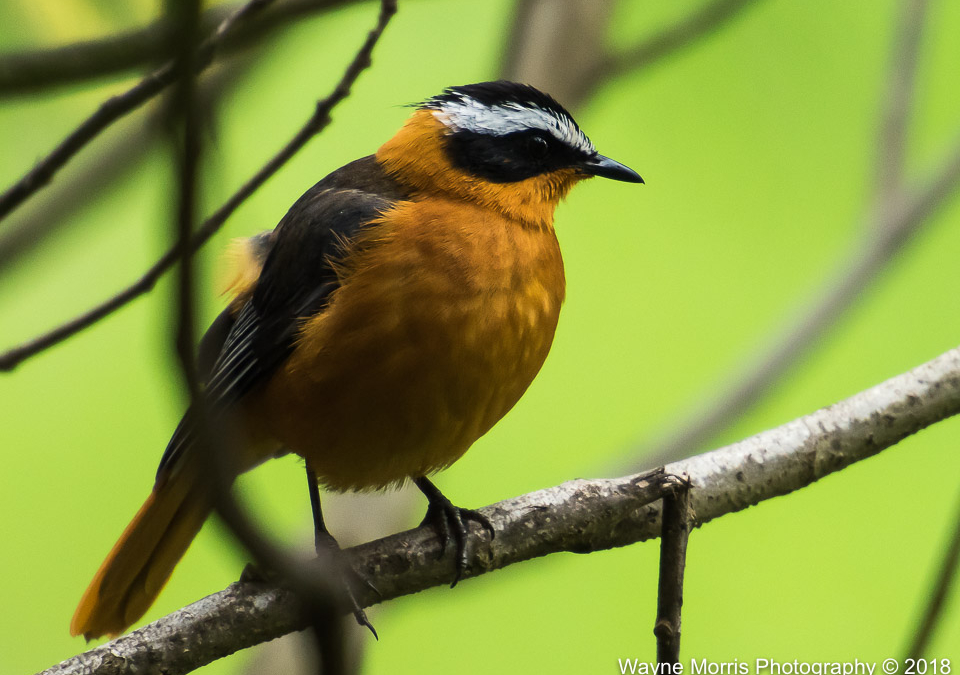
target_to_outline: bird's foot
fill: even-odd
[[[468,567],[469,557],[467,552],[468,524],[471,520],[477,523],[490,533],[491,540],[495,535],[495,530],[490,520],[477,510],[456,507],[431,483],[424,478],[416,480],[417,484],[429,500],[428,510],[420,525],[431,525],[437,533],[440,540],[440,553],[438,557],[442,558],[451,539],[455,541],[456,548],[455,573],[451,588],[455,587]]]

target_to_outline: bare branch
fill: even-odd
[[[691,513],[689,509],[689,484],[683,483],[673,492],[666,494],[663,498],[661,536],[661,547],[658,586],[657,617],[653,631],[657,642],[657,663],[662,664],[679,664],[681,626],[681,613],[683,601],[683,586],[687,546],[691,523]]]
[[[0,196],[0,222],[4,218],[49,182],[57,171],[105,129],[125,115],[140,106],[175,81],[180,75],[174,61],[170,62],[148,75],[126,92],[105,101],[94,114],[89,117],[73,131],[49,154]],[[203,70],[212,62],[217,48],[237,23],[242,22],[269,4],[273,0],[252,0],[226,18],[212,35],[200,45],[196,58],[191,61],[198,70]]]
[[[878,162],[890,162],[891,166],[878,172],[877,191],[862,237],[810,303],[770,341],[771,346],[752,364],[745,367],[729,383],[710,388],[716,394],[687,420],[675,425],[665,437],[639,452],[645,463],[658,463],[689,454],[748,411],[772,385],[800,359],[865,291],[895,256],[921,229],[955,192],[960,184],[960,137],[945,161],[911,192],[904,187],[902,164],[909,115],[913,98],[913,84],[927,0],[905,0],[905,11],[895,39],[886,104],[879,139]]]
[[[925,364],[834,405],[729,446],[666,466],[666,475],[685,476],[690,482],[689,504],[698,525],[801,488],[829,474],[878,453],[914,433],[960,411],[960,348],[956,348]],[[492,541],[475,528],[476,554],[466,576],[475,576],[529,559],[560,551],[586,553],[655,538],[660,534],[660,507],[652,502],[662,496],[671,484],[658,472],[612,479],[580,480],[506,500],[483,509],[497,530]],[[138,630],[44,671],[43,675],[110,675],[147,669],[178,675],[234,652],[304,627],[295,595],[269,586],[238,583]],[[450,560],[438,558],[440,546],[434,530],[425,526],[347,550],[354,568],[375,581],[382,598],[367,592],[357,599],[366,606],[448,583]]]
[[[191,242],[191,250],[195,251],[207,241],[240,205],[309,141],[329,124],[331,110],[347,96],[359,75],[370,63],[371,53],[393,13],[383,14],[381,9],[381,17],[375,29],[370,32],[361,48],[330,95],[318,102],[313,114],[289,142],[220,207],[201,224]],[[178,252],[175,247],[168,251],[135,282],[104,302],[42,335],[0,354],[0,372],[12,370],[25,360],[57,344],[81,331],[152,289],[156,282],[177,260]]]
[[[105,76],[144,66],[166,57],[162,21],[148,26],[96,40],[80,42],[49,49],[0,55],[0,96],[34,91],[53,86]],[[240,25],[221,49],[225,53],[230,53],[267,37],[303,16],[358,2],[362,0],[286,0],[265,11],[256,24]],[[213,30],[238,9],[239,5],[230,6],[218,5],[203,13],[201,31],[205,33]]]
[[[938,624],[943,617],[943,611],[952,586],[956,580],[960,566],[960,509],[954,516],[954,530],[948,543],[944,550],[944,554],[935,580],[930,591],[927,604],[924,610],[920,624],[913,637],[905,658],[910,658],[917,660],[922,658]]]

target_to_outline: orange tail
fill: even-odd
[[[114,546],[86,590],[71,621],[70,630],[72,636],[83,634],[88,640],[104,635],[116,636],[139,619],[152,604],[169,578],[173,569],[199,531],[210,510],[206,500],[194,487],[194,472],[180,471],[154,489]]]

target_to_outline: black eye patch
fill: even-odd
[[[574,165],[584,158],[581,153],[560,142],[547,133],[535,130],[528,130],[502,135],[494,135],[462,130],[446,136],[446,149],[451,162],[458,168],[474,176],[497,183],[515,182]]]

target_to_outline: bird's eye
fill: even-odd
[[[547,140],[540,136],[531,136],[527,142],[527,151],[530,157],[537,160],[541,160],[545,158],[549,151],[549,146]]]

